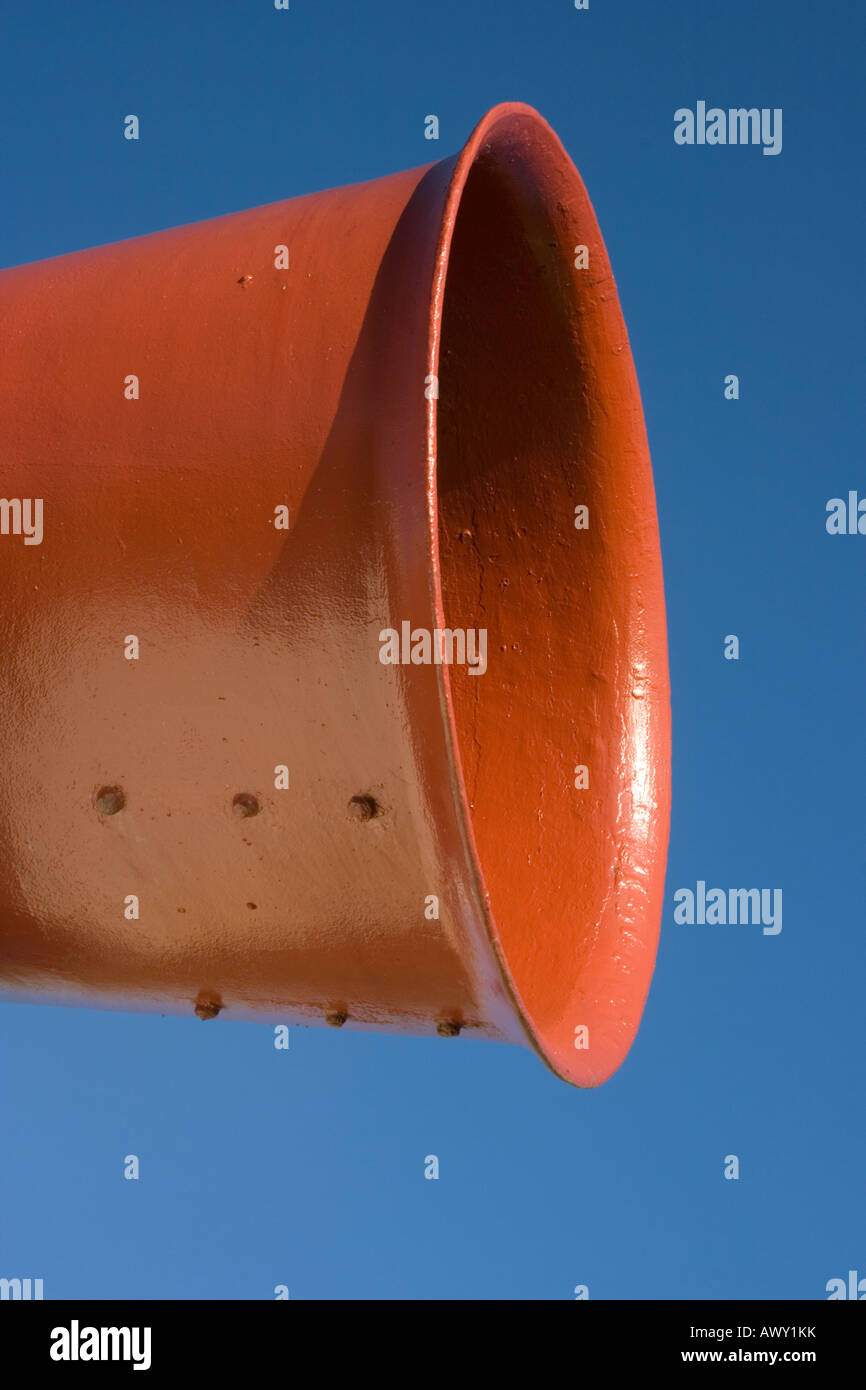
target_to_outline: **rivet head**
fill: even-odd
[[[340,1028],[346,1023],[348,1016],[345,1011],[335,1009],[328,1011],[325,1015],[325,1021],[330,1027]]]
[[[221,1011],[223,1006],[212,1001],[200,1000],[196,1005],[194,1011],[197,1017],[204,1021],[216,1018]]]
[[[233,798],[232,809],[234,815],[240,818],[248,818],[259,814],[262,808],[258,800],[254,795],[246,793],[239,793]]]
[[[438,1021],[436,1026],[438,1035],[444,1037],[456,1037],[461,1033],[462,1024],[456,1020],[444,1019]]]
[[[370,795],[364,794],[352,797],[348,805],[349,816],[353,819],[361,821],[368,821],[379,815],[381,811],[381,807],[374,797]]]
[[[108,816],[115,815],[125,807],[125,794],[119,786],[107,786],[100,789],[95,799],[96,808],[103,815]]]

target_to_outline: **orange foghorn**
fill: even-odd
[[[0,275],[3,496],[0,506],[0,997],[19,1000],[528,1043],[567,1082],[596,1086],[620,1064],[637,1030],[657,950],[669,817],[669,697],[662,571],[652,474],[636,377],[607,254],[581,178],[550,128],[531,108],[510,103],[488,113],[458,157],[408,172],[9,270]]]

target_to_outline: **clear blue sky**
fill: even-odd
[[[586,180],[612,258],[641,384],[656,475],[667,592],[674,711],[674,808],[661,952],[642,1028],[622,1071],[597,1092],[578,1092],[555,1080],[529,1051],[487,1044],[292,1030],[290,1051],[275,1052],[270,1027],[6,1005],[0,1007],[0,1275],[44,1277],[46,1297],[271,1298],[278,1283],[299,1298],[569,1298],[580,1283],[596,1298],[824,1298],[827,1279],[866,1269],[864,1229],[864,619],[866,536],[828,537],[825,502],[866,486],[863,441],[862,5],[854,2],[593,0],[585,13],[566,0],[292,0],[288,14],[261,0],[67,4],[49,0],[6,13],[0,62],[0,265],[31,261],[421,164],[455,151],[490,104],[523,99],[551,120]],[[783,152],[674,145],[674,110],[697,103],[784,109]],[[783,930],[674,924],[673,893],[702,879],[712,886],[783,888]],[[121,138],[125,114],[141,116],[141,141]],[[125,1154],[140,1155],[141,1181],[123,1181]],[[438,146],[422,138],[427,113],[441,118]],[[723,399],[725,374],[740,375],[741,400]],[[740,1181],[722,1179],[725,1154],[739,1155]],[[740,636],[740,661],[722,659],[727,633]],[[441,1179],[424,1180],[424,1157],[439,1155]]]

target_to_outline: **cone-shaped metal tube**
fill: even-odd
[[[650,461],[628,342],[602,238],[580,178],[549,126],[529,107],[506,104],[485,117],[456,160],[7,271],[0,276],[4,469],[0,543],[0,991],[4,998],[528,1041],[561,1077],[583,1086],[602,1082],[623,1059],[638,1026],[657,947],[669,813],[669,704],[662,576]]]

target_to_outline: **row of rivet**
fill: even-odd
[[[126,804],[126,798],[123,789],[118,786],[105,786],[100,789],[95,798],[95,803],[99,812],[106,816],[113,816],[123,810]],[[381,814],[381,807],[374,797],[365,794],[353,796],[348,803],[348,813],[351,818],[363,821],[374,819]],[[251,817],[260,814],[262,807],[258,798],[249,793],[237,793],[233,799],[232,806],[233,814],[241,818]]]
[[[120,812],[126,805],[125,794],[120,786],[107,786],[100,789],[94,801],[101,814],[111,816]],[[351,818],[367,822],[375,818],[381,813],[381,807],[374,797],[363,794],[354,796],[348,802],[348,812]],[[241,818],[254,816],[262,812],[261,804],[254,795],[247,793],[237,793],[232,802],[232,813]],[[222,1006],[208,1002],[201,1002],[196,1005],[195,1012],[198,1017],[204,1020],[214,1019],[221,1012]],[[462,1025],[454,1020],[438,1020],[436,1026],[438,1036],[451,1037],[459,1035]],[[325,1021],[329,1026],[339,1028],[347,1022],[348,1014],[341,1010],[329,1010],[325,1015]]]

